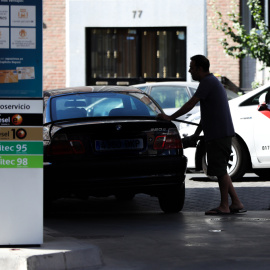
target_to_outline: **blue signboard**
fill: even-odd
[[[15,98],[38,98],[42,97],[43,90],[42,87],[42,1],[32,0],[0,0],[0,97]]]

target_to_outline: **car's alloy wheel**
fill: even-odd
[[[183,206],[184,206],[185,196],[185,184],[183,184],[176,187],[175,186],[166,188],[160,193],[158,197],[161,210],[166,213],[177,213],[182,210]]]
[[[241,179],[246,172],[249,165],[249,155],[247,150],[245,146],[235,137],[233,137],[232,142],[232,153],[231,153],[227,168],[227,171],[233,181],[238,181],[236,180]],[[207,156],[205,153],[202,159],[202,167],[205,174],[207,175]],[[211,177],[209,178],[216,179],[215,177]]]

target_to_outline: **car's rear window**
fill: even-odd
[[[160,110],[147,95],[139,93],[131,93],[127,94],[107,92],[103,92],[101,93],[82,93],[72,94],[68,95],[56,96],[51,99],[51,119],[54,121],[64,119],[78,118],[91,117],[104,117],[127,116],[156,116],[160,111]]]

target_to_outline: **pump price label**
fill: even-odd
[[[43,156],[41,155],[35,156],[15,155],[9,156],[1,155],[0,158],[0,168],[43,168]]]
[[[6,142],[1,142],[0,140],[0,155],[3,154],[7,154],[5,155],[12,154],[39,154],[39,155],[43,154],[43,142],[14,142],[10,141]]]
[[[7,140],[30,140],[30,141],[34,140],[39,141],[43,141],[43,128],[41,127],[28,127],[18,128],[4,127],[0,127],[0,141]]]

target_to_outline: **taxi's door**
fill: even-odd
[[[261,111],[257,110],[254,115],[254,142],[255,144],[258,161],[262,163],[270,163],[270,110],[266,109]]]

